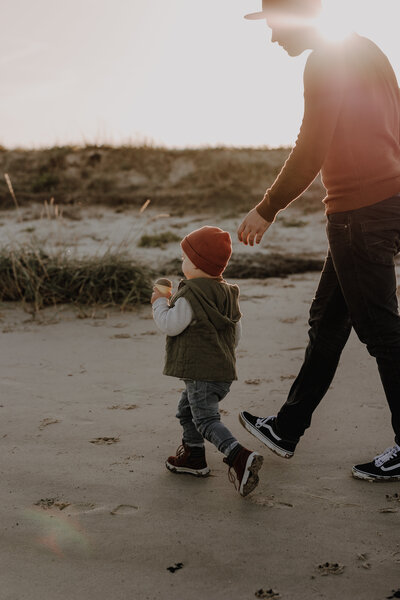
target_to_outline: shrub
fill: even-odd
[[[31,247],[21,247],[16,250],[3,249],[0,253],[0,301],[21,301],[33,304],[33,310],[36,311],[48,305],[63,303],[70,303],[81,305],[119,306],[123,309],[149,301],[152,291],[152,274],[150,270],[135,264],[124,255],[107,253],[103,256],[83,259],[68,258],[64,253],[52,256],[37,248]]]
[[[50,192],[54,190],[58,186],[59,182],[59,176],[49,173],[42,173],[33,181],[31,190],[35,193],[46,192]]]
[[[158,247],[163,248],[168,244],[173,242],[177,242],[181,241],[181,237],[174,233],[169,231],[159,233],[158,234],[148,235],[146,234],[141,237],[138,243],[138,247]]]

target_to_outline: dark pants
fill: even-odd
[[[333,378],[343,349],[353,326],[359,338],[367,347],[368,351],[376,360],[385,393],[392,415],[392,424],[396,438],[396,443],[400,444],[400,318],[398,312],[394,258],[400,249],[400,194],[373,205],[356,210],[328,215],[327,230],[329,249],[317,291],[310,310],[309,328],[309,342],[302,367],[290,390],[287,400],[278,414],[277,427],[281,436],[296,442],[310,425],[313,412],[327,391]]]

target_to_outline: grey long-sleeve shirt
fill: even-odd
[[[193,312],[189,302],[184,298],[178,298],[178,299],[173,307],[169,307],[168,300],[164,297],[160,297],[152,304],[154,321],[161,332],[169,336],[176,336],[183,332],[189,325],[193,318]],[[242,328],[241,321],[236,322],[236,340],[235,345],[237,346],[240,340],[242,333]]]

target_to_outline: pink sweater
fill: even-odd
[[[327,214],[355,209],[371,205],[400,192],[400,93],[394,72],[386,56],[373,42],[354,33],[347,41],[341,44],[328,44],[313,51],[308,58],[304,73],[304,117],[296,143],[279,175],[257,208],[258,213],[269,222],[273,221],[277,213],[304,192],[320,171],[327,194],[324,200]]]

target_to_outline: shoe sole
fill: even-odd
[[[373,475],[369,473],[361,471],[353,467],[352,470],[352,474],[354,478],[364,480],[371,482],[381,482],[400,481],[400,476],[385,476]]]
[[[189,474],[198,477],[206,477],[210,474],[210,469],[207,467],[203,469],[195,470],[187,468],[181,467],[177,467],[171,464],[166,461],[165,465],[168,470],[174,473],[179,474]]]
[[[265,445],[273,452],[283,458],[288,459],[293,458],[294,452],[287,451],[274,444],[271,440],[263,435],[257,428],[246,420],[240,412],[239,415],[239,421],[246,430],[258,439]]]
[[[252,452],[249,456],[246,462],[244,473],[239,489],[240,495],[244,497],[251,493],[258,485],[259,481],[258,473],[262,466],[264,458],[256,452]]]

